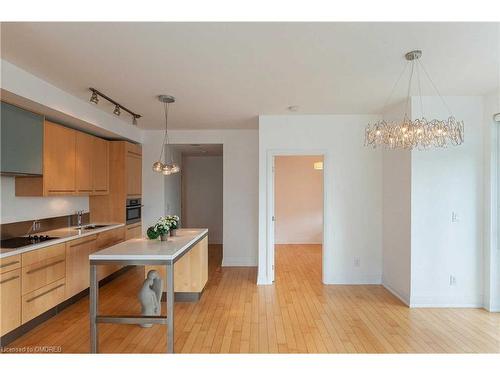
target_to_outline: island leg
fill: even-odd
[[[173,262],[166,265],[167,289],[166,303],[167,311],[167,353],[174,353],[174,266]]]
[[[98,301],[98,292],[97,269],[97,265],[93,264],[90,264],[90,293],[89,297],[90,301],[90,335],[91,349],[91,353],[98,353],[98,330],[97,323]]]

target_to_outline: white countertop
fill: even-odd
[[[112,246],[97,252],[90,254],[89,260],[116,260],[120,261],[135,260],[174,260],[187,249],[208,233],[208,229],[187,229],[178,229],[176,235],[168,238],[168,241],[152,240],[143,238],[139,239],[132,239]]]
[[[0,259],[6,257],[40,249],[46,247],[61,243],[81,238],[121,227],[126,224],[108,223],[92,223],[84,225],[106,225],[106,227],[89,230],[79,230],[74,227],[70,227],[62,228],[40,233],[35,233],[38,235],[47,235],[59,238],[38,243],[14,249],[10,248],[0,248]]]

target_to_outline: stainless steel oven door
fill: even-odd
[[[141,221],[141,217],[142,205],[134,205],[132,206],[127,206],[126,209],[126,223],[129,224],[135,223]]]

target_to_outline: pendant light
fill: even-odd
[[[152,167],[153,171],[160,173],[164,175],[169,175],[174,174],[180,172],[180,168],[178,164],[174,162],[173,157],[173,151],[169,141],[168,132],[168,114],[169,104],[174,103],[176,99],[170,95],[159,95],[158,100],[164,104],[165,124],[165,133],[160,154],[160,155],[157,161],[153,163]]]
[[[462,144],[464,140],[464,123],[455,119],[451,114],[449,109],[444,99],[440,94],[430,76],[421,62],[422,51],[418,50],[407,52],[405,57],[408,62],[393,88],[392,92],[395,90],[408,65],[410,66],[410,72],[405,113],[402,119],[398,121],[387,121],[383,119],[373,124],[367,126],[365,133],[365,145],[374,147],[381,146],[387,149],[404,149],[409,150],[416,149],[420,150],[432,147],[445,147],[449,145],[457,146]],[[447,119],[436,119],[428,120],[424,117],[422,96],[420,91],[420,70],[421,68],[450,115]],[[419,93],[421,117],[413,120],[408,115],[410,103],[410,96],[413,76],[416,72]],[[391,94],[385,104],[387,104],[392,96]]]

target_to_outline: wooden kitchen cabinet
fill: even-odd
[[[15,185],[15,196],[42,196],[65,195],[104,195],[109,193],[109,142],[98,137],[47,121],[44,121],[43,156],[43,176],[16,176]]]
[[[208,237],[207,235],[194,246],[192,250],[177,261],[174,268],[174,291],[177,293],[201,293],[206,285],[208,278]],[[156,270],[160,275],[163,281],[163,290],[166,290],[166,270],[164,266],[148,265],[145,268],[145,278],[150,270]]]
[[[21,255],[14,255],[9,257],[1,258],[0,261],[0,273],[4,273],[21,267]]]
[[[122,227],[103,232],[97,234],[96,245],[95,251],[98,251],[114,245],[121,242],[125,241],[125,227]],[[113,273],[122,268],[122,265],[117,265],[111,264],[109,265],[101,265],[97,267],[97,277],[99,281]]]
[[[43,164],[43,191],[44,195],[63,195],[74,194],[76,191],[75,170],[76,172],[76,131],[72,129],[47,121],[44,122],[44,141]]]
[[[21,325],[21,269],[19,268],[8,272],[4,272],[0,276],[0,336],[2,336]]]
[[[142,225],[139,221],[139,223],[130,224],[126,226],[125,240],[127,240],[137,238],[141,238],[142,236]]]
[[[49,258],[22,268],[22,293],[23,295],[36,290],[64,277],[66,268],[65,263],[65,253],[55,257]]]
[[[93,170],[94,148],[94,137],[88,134],[81,132],[76,132],[76,169],[75,173],[76,183],[76,192],[79,194],[90,194],[93,190]]]
[[[89,287],[89,274],[90,270],[89,263],[89,255],[95,251],[96,247],[96,242],[97,236],[94,235],[71,241],[66,243],[66,298],[69,298],[84,290]]]
[[[93,154],[92,161],[92,195],[104,195],[109,193],[109,143],[105,140],[97,137],[93,137],[92,154]]]
[[[21,299],[22,324],[26,323],[32,319],[64,301],[65,295],[65,279],[63,278],[27,294],[23,295]]]
[[[127,184],[127,197],[140,197],[142,193],[142,150],[140,146],[135,144],[127,143],[126,148],[126,162]]]

